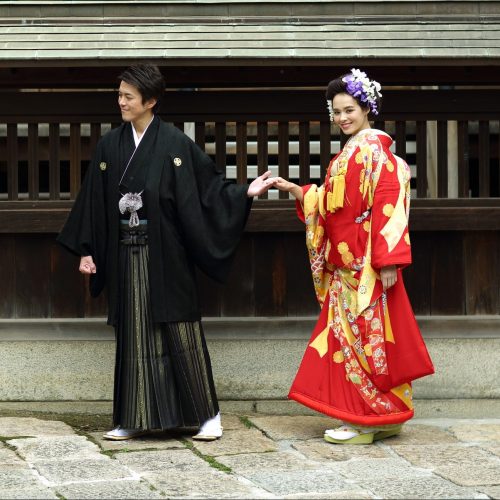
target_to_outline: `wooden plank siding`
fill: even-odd
[[[315,315],[319,312],[310,275],[303,232],[247,232],[240,243],[228,281],[223,287],[199,272],[198,280],[203,316],[284,316],[289,317]],[[411,233],[413,264],[404,270],[405,284],[415,313],[421,315],[449,315],[500,314],[500,260],[499,256],[500,240],[498,231],[417,231]],[[0,271],[2,275],[3,290],[0,300],[0,314],[2,318],[99,317],[105,315],[106,302],[103,296],[96,300],[89,297],[86,280],[78,272],[78,258],[56,245],[55,234],[0,234]]]
[[[113,23],[103,28],[102,19],[67,25],[49,18],[43,23],[17,25],[20,21],[0,25],[0,44],[3,58],[25,66],[33,63],[46,64],[55,60],[63,63],[79,61],[82,65],[93,65],[97,59],[107,65],[120,60],[158,59],[187,60],[193,66],[201,62],[227,60],[237,61],[260,60],[267,64],[275,64],[291,58],[298,60],[340,58],[350,64],[360,59],[395,60],[415,60],[420,61],[452,59],[469,60],[473,58],[495,60],[500,54],[500,25],[497,16],[487,20],[477,12],[464,23],[462,18],[458,23],[451,15],[441,20],[428,13],[418,23],[415,18],[380,15],[381,6],[376,5],[378,19],[372,15],[368,19],[360,17],[357,22],[333,21],[328,15],[312,19],[303,15],[293,18],[294,23],[285,21],[286,11],[279,9],[280,17],[260,18],[256,12],[243,23],[241,15],[236,19],[224,17],[208,24],[204,18],[189,22],[153,23],[142,24],[135,19],[128,22],[113,17]],[[331,14],[335,14],[335,7],[330,6]]]
[[[413,169],[410,223],[414,263],[404,271],[407,289],[417,315],[500,313],[500,249],[499,107],[495,91],[389,91],[384,92],[384,109],[376,124],[396,138],[395,151],[406,159]],[[77,273],[77,258],[62,250],[54,241],[72,205],[91,154],[102,132],[119,123],[114,94],[109,92],[65,93],[6,93],[0,116],[0,271],[4,282],[0,305],[0,313],[4,318],[69,317],[92,317],[105,315],[106,299],[90,300],[87,291],[87,280]],[[274,172],[301,183],[320,182],[332,156],[346,140],[329,124],[322,91],[238,91],[167,92],[162,117],[187,131],[193,122],[193,137],[235,181],[246,182],[271,166]],[[226,287],[216,284],[200,273],[199,284],[204,316],[305,316],[318,314],[308,267],[302,223],[295,216],[294,201],[275,194],[256,199]],[[457,198],[449,198],[450,171],[447,152],[448,122],[457,121]],[[429,197],[428,132],[436,121],[437,152],[435,160],[438,198]]]

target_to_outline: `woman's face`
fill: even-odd
[[[346,93],[342,93],[334,96],[332,101],[333,111],[334,123],[340,127],[344,134],[349,135],[354,135],[364,129],[370,128],[368,117],[369,110],[361,107],[356,100],[350,95]]]

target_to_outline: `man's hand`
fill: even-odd
[[[83,274],[95,274],[96,272],[96,267],[93,261],[92,256],[88,255],[90,256],[82,256],[80,260],[79,271]]]
[[[273,182],[269,178],[271,174],[271,170],[269,170],[263,174],[255,179],[249,186],[247,195],[250,197],[258,196],[268,191],[271,186],[272,188]]]

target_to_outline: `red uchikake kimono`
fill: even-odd
[[[331,161],[324,186],[309,185],[303,187],[303,204],[297,203],[297,214],[306,225],[306,240],[314,285],[321,312],[288,397],[327,415],[355,425],[374,426],[404,423],[413,416],[411,381],[433,373],[434,369],[417,324],[403,284],[401,269],[411,263],[411,250],[407,224],[410,198],[410,171],[406,163],[391,153],[392,139],[383,131],[366,129],[351,137],[341,152]],[[397,283],[384,293],[379,274],[381,267],[397,265]]]

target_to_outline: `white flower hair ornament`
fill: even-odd
[[[342,81],[346,83],[346,91],[353,97],[359,99],[362,103],[367,103],[371,111],[374,115],[378,115],[379,113],[377,106],[377,99],[382,97],[380,83],[367,77],[366,73],[356,68],[352,68],[351,73],[342,78]],[[327,100],[327,104],[331,122],[333,122],[333,109],[331,100]]]
[[[327,106],[329,114],[330,122],[334,123],[334,116],[333,111],[332,100],[327,99]]]

